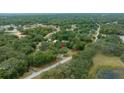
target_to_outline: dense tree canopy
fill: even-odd
[[[46,15],[38,14],[34,14],[14,15],[10,15],[0,16],[0,78],[17,78],[22,75],[32,67],[36,67],[45,65],[50,63],[56,61],[58,55],[63,54],[61,55],[66,55],[71,51],[73,51],[77,53],[70,62],[57,67],[57,68],[53,69],[50,71],[44,73],[41,78],[88,78],[88,72],[90,68],[93,64],[92,62],[92,58],[98,50],[99,51],[100,51],[106,55],[114,55],[120,57],[123,62],[124,60],[124,44],[120,38],[119,35],[124,35],[124,15],[122,14],[82,14],[78,13],[80,14],[44,14]],[[97,36],[98,33],[98,38],[95,43],[92,38],[96,36]],[[100,30],[97,34],[98,24],[100,25]],[[37,26],[37,24],[45,25],[44,27],[40,26]],[[24,37],[19,37],[19,35],[21,35]],[[24,27],[26,28],[27,27],[29,29],[24,29]]]

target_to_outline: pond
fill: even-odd
[[[119,79],[123,78],[124,74],[124,68],[104,68],[106,69],[103,68],[101,69],[100,69],[97,71],[96,78],[101,79]]]

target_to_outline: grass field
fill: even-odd
[[[124,70],[124,64],[120,59],[119,57],[113,56],[107,56],[101,53],[98,53],[94,56],[93,61],[93,66],[90,70],[89,75],[91,77],[95,77],[95,76],[99,67],[100,70],[100,66],[102,68],[107,68],[105,69],[109,68],[110,69],[111,68],[114,72],[118,72],[118,73],[122,74],[123,71],[121,70]],[[121,74],[121,78],[123,78],[124,76],[124,72],[122,76]],[[118,69],[120,70],[115,70]]]

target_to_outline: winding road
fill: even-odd
[[[60,27],[56,28],[58,27],[55,27],[56,31],[54,31],[46,35],[44,38],[48,38],[47,39],[54,34],[60,31]]]
[[[43,37],[46,39],[49,39],[52,35],[60,31],[60,27],[58,27],[51,25],[51,27],[53,27],[57,30],[50,33]],[[36,47],[36,51],[39,51],[39,47],[40,47],[42,43],[40,42],[39,42]]]
[[[43,69],[37,72],[34,72],[30,75],[24,78],[25,79],[32,79],[36,77],[44,72],[56,67],[61,64],[68,62],[72,59],[72,56],[68,57],[67,57],[62,60],[59,62],[57,62],[57,63]]]
[[[96,23],[98,26],[97,30],[96,31],[95,39],[94,42],[96,42],[97,41],[100,30],[100,25]]]
[[[37,72],[32,72],[32,74],[24,78],[25,79],[31,79],[36,77],[42,73],[51,69],[54,68],[59,65],[67,62],[71,60],[72,58],[72,56],[68,57],[66,57],[62,60],[59,62],[57,62],[57,63],[43,69]],[[60,31],[60,27],[56,28],[58,27],[55,27],[56,31],[54,31],[48,34],[43,38],[45,38],[49,39],[50,36]],[[39,51],[39,47],[41,46],[41,42],[39,42],[36,48],[36,51]]]

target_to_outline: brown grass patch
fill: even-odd
[[[124,64],[120,59],[119,57],[113,56],[107,56],[99,52],[99,53],[96,54],[93,58],[93,65],[90,70],[89,75],[90,77],[94,77],[96,74],[97,68],[99,67],[103,67],[106,66],[104,67],[118,68],[124,68]]]

